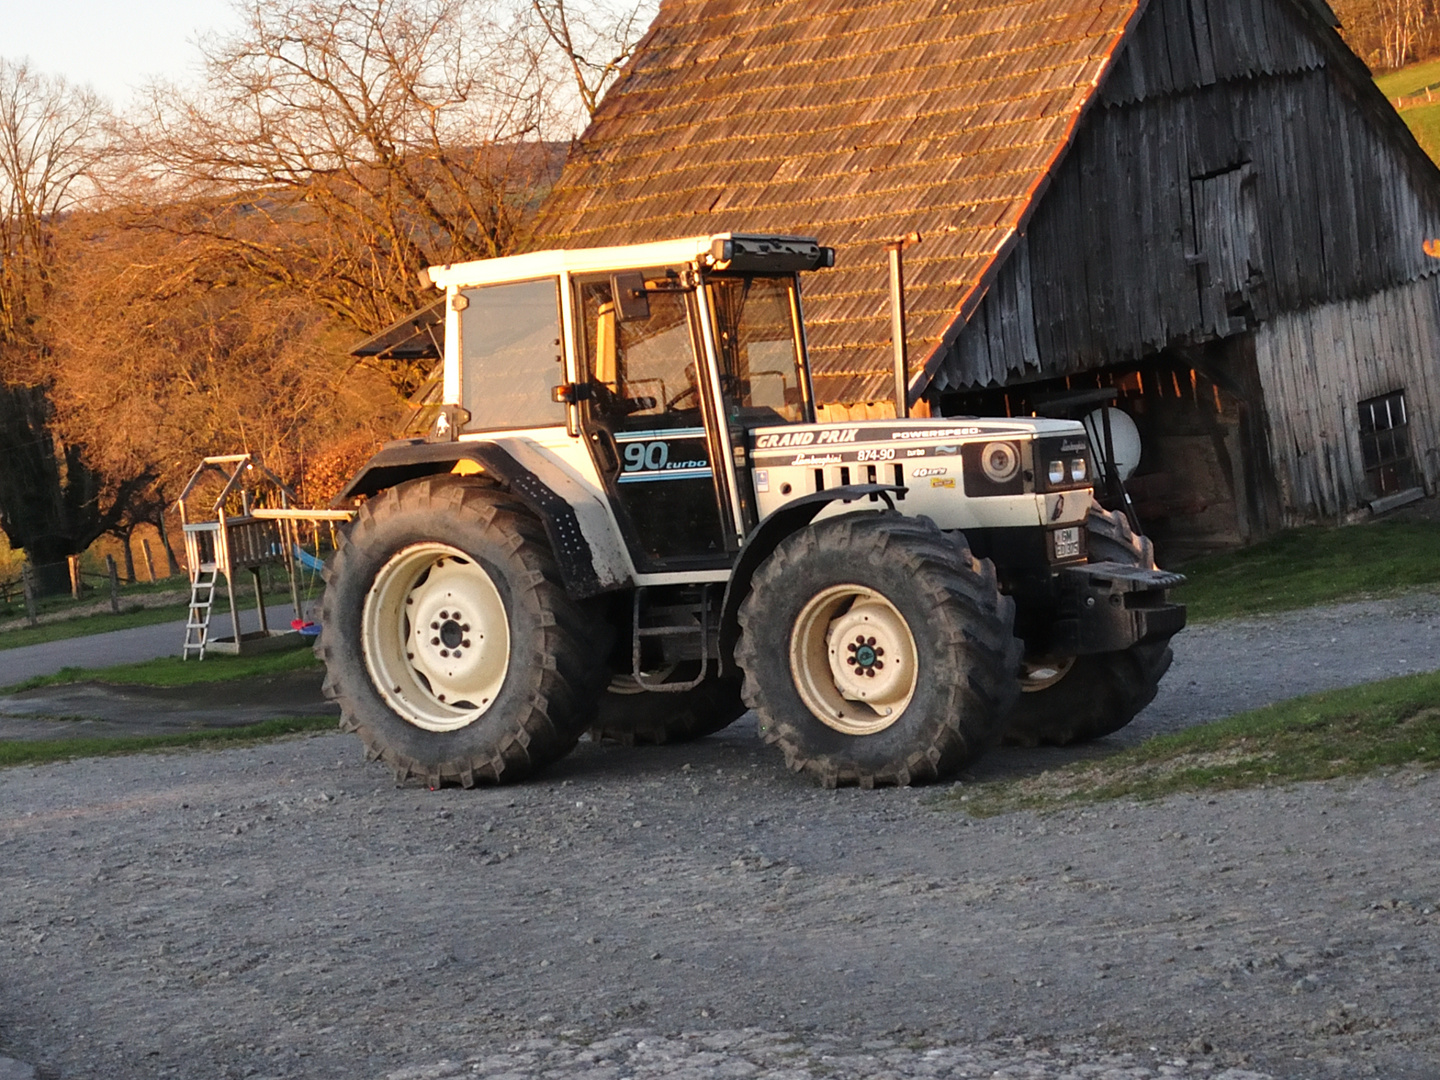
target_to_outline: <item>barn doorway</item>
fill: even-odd
[[[1102,368],[1062,378],[943,396],[938,403],[944,415],[1009,416],[1070,414],[1053,404],[1083,390],[1114,390],[1115,404],[1133,419],[1140,434],[1143,456],[1127,487],[1142,525],[1165,562],[1175,564],[1201,554],[1243,546],[1276,531],[1280,525],[1280,502],[1269,451],[1263,397],[1258,375],[1253,334],[1245,333],[1191,348],[1165,350],[1132,364]]]

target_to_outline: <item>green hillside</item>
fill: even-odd
[[[1376,84],[1389,99],[1414,95],[1440,82],[1440,59],[1418,63],[1380,76],[1375,79]]]
[[[1422,93],[1428,88],[1433,88],[1435,103],[1425,103],[1402,109],[1399,113],[1420,144],[1433,159],[1440,163],[1440,60],[1432,60],[1412,65],[1377,77],[1375,83],[1392,103],[1396,98],[1412,97]]]
[[[1440,162],[1440,96],[1437,96],[1437,103],[1403,110],[1400,115],[1415,136],[1417,140],[1434,161]]]

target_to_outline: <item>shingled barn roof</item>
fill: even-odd
[[[764,231],[816,236],[838,249],[837,268],[807,276],[806,311],[818,393],[824,401],[857,401],[888,397],[891,366],[886,241],[919,231],[924,240],[905,255],[912,385],[973,310],[1027,217],[1143,3],[1133,0],[662,0],[657,18],[620,83],[608,94],[542,211],[541,232],[546,246],[577,247],[646,241],[710,231]]]

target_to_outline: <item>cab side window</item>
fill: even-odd
[[[644,296],[625,313],[615,298],[615,281],[610,277],[580,280],[578,287],[591,389],[590,413],[611,426],[626,427],[636,422],[664,426],[698,423],[699,397],[693,341],[686,292],[645,290]]]
[[[461,404],[472,414],[467,430],[555,426],[565,423],[564,406],[552,401],[552,387],[564,382],[558,278],[547,278],[534,281],[467,288],[456,295],[461,309]]]

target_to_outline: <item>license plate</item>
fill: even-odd
[[[1081,553],[1081,545],[1080,528],[1076,526],[1057,530],[1053,533],[1056,559],[1077,558]]]

